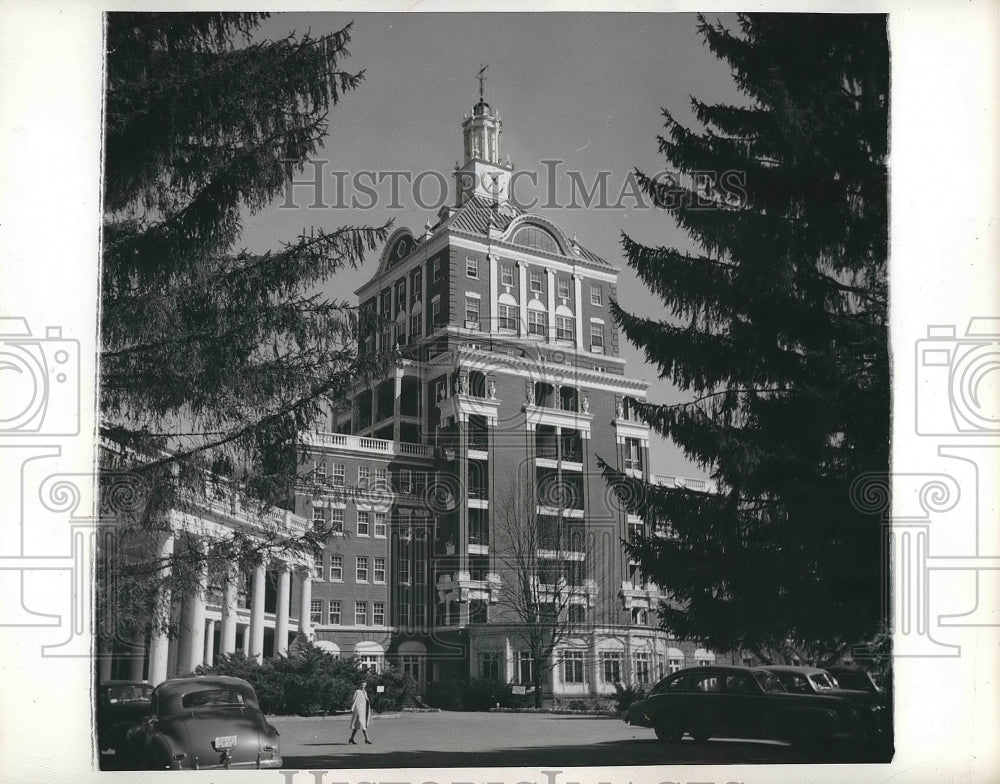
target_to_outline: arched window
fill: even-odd
[[[517,230],[512,239],[512,243],[544,252],[555,254],[560,254],[561,250],[554,236],[545,230],[533,225],[527,225]]]
[[[546,337],[548,320],[546,310],[543,304],[539,300],[535,299],[529,302],[527,307],[528,331],[528,336]]]

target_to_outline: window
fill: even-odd
[[[600,285],[590,284],[590,301],[592,305],[598,306],[602,306],[602,290]]]
[[[693,690],[701,692],[718,692],[721,690],[719,680],[717,676],[713,674],[693,678]]]
[[[557,296],[564,299],[568,299],[570,295],[570,283],[568,278],[560,277],[557,280]]]
[[[571,604],[568,609],[569,617],[569,622],[572,624],[584,623],[586,619],[586,607],[582,604]]]
[[[479,275],[479,262],[477,258],[471,257],[466,257],[466,271],[467,277],[471,278],[478,279]]]
[[[545,336],[547,327],[546,313],[544,311],[528,310],[528,335]]]
[[[416,683],[420,683],[421,656],[412,654],[403,654],[401,657],[401,669],[404,673],[412,678]]]
[[[415,583],[419,585],[425,584],[426,580],[426,569],[427,567],[425,559],[420,558],[415,559]]]
[[[556,325],[557,339],[561,341],[574,341],[575,333],[575,319],[572,317],[560,316],[556,316]]]
[[[356,582],[367,582],[369,574],[369,560],[367,556],[358,556],[356,566]]]
[[[360,655],[358,657],[361,671],[370,670],[374,672],[379,672],[381,668],[382,655]]]
[[[638,438],[626,438],[625,443],[625,457],[624,464],[626,470],[643,471],[643,466],[642,443]]]
[[[358,479],[359,485],[366,487],[370,478],[370,466],[358,466]]]
[[[314,506],[312,512],[312,523],[314,528],[324,529],[326,526],[326,517],[324,508],[320,506]]]
[[[327,466],[325,460],[320,460],[315,463],[315,477],[318,483],[325,483],[327,476]]]
[[[377,537],[386,537],[387,533],[386,521],[386,517],[385,513],[376,512],[374,516],[374,535]]]
[[[410,605],[405,602],[397,602],[395,606],[396,608],[396,621],[398,626],[407,627],[410,625]]]
[[[480,672],[481,679],[502,680],[501,667],[500,652],[496,651],[482,651],[479,656]]]
[[[411,305],[421,301],[422,301],[422,270],[418,268],[411,273]]]
[[[415,339],[422,334],[422,313],[415,313],[410,318],[410,327],[411,339]]]
[[[376,487],[384,490],[388,488],[388,472],[386,468],[376,468],[375,473],[375,477]]]
[[[439,259],[434,259],[432,266],[432,281],[436,281],[440,280],[441,276],[441,265]]]
[[[555,238],[548,232],[536,226],[530,225],[519,228],[512,239],[513,243],[534,249],[554,254],[558,254],[560,250]]]
[[[399,492],[408,493],[414,492],[413,491],[412,471],[408,469],[400,469],[398,472],[398,480],[397,484]]]
[[[517,663],[518,665],[517,673],[518,683],[524,685],[531,685],[533,682],[533,663],[530,651],[519,651]]]
[[[516,332],[518,323],[518,306],[513,306],[500,304],[498,307],[498,325],[501,330],[506,330],[512,332]]]
[[[340,463],[333,463],[332,479],[334,486],[344,486],[346,477],[345,465]]]
[[[323,551],[316,549],[312,555],[312,568],[313,578],[319,580],[323,580]]]
[[[604,328],[602,324],[591,322],[590,327],[590,340],[591,348],[593,349],[597,348],[602,349],[604,348]]]
[[[543,290],[542,279],[543,278],[542,271],[533,269],[529,273],[529,287],[531,292],[541,294]]]
[[[386,577],[386,561],[385,557],[374,557],[373,562],[373,581],[376,583],[385,583]]]
[[[332,625],[341,625],[341,600],[331,600],[329,606],[329,623]]]
[[[363,601],[358,601],[355,605],[355,625],[360,626],[366,626],[368,623],[368,603]]]
[[[343,533],[344,527],[344,509],[330,509],[330,531],[336,533]]]
[[[407,585],[410,581],[410,563],[408,559],[400,559],[398,566],[399,582]]]
[[[650,682],[651,663],[650,654],[647,652],[639,652],[635,654],[635,669],[634,678],[638,683],[645,684]]]
[[[369,512],[365,511],[358,511],[357,516],[357,534],[360,536],[370,536],[369,526]]]
[[[622,664],[623,656],[620,651],[602,652],[602,676],[605,683],[615,684],[622,682]]]
[[[373,603],[373,618],[372,623],[376,626],[385,626],[385,602],[378,601]]]
[[[432,326],[438,325],[440,321],[441,311],[441,304],[439,298],[435,298],[431,304],[431,322]]]
[[[671,673],[675,673],[684,668],[684,662],[683,658],[672,658],[674,657],[668,659],[668,671]]]
[[[632,613],[632,621],[634,625],[643,626],[648,626],[648,610],[643,608],[633,608]]]
[[[466,297],[465,304],[465,317],[467,329],[478,329],[480,317],[480,300],[475,298]]]
[[[509,263],[502,263],[500,269],[501,281],[501,285],[506,286],[514,286],[514,279],[513,264]]]
[[[563,683],[584,684],[584,656],[582,651],[567,651],[563,653]]]
[[[312,624],[321,625],[323,622],[323,613],[322,600],[312,600],[310,604],[310,621]]]
[[[380,297],[380,314],[387,317],[391,314],[391,290],[387,289],[381,292]]]
[[[406,309],[406,280],[404,278],[397,281],[395,285],[395,292],[396,312],[405,311]]]
[[[331,555],[330,557],[329,580],[335,582],[343,582],[343,556],[339,555]]]

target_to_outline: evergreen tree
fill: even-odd
[[[119,543],[133,552],[156,552],[138,541],[165,528],[163,514],[205,494],[207,476],[223,487],[225,500],[256,498],[265,538],[235,532],[206,553],[178,546],[170,562],[132,556],[119,574],[104,573],[102,601],[121,634],[133,633],[159,611],[155,602],[167,565],[176,591],[205,566],[204,560],[253,561],[269,548],[315,545],[322,532],[310,532],[308,542],[294,542],[263,515],[267,505],[291,499],[301,450],[300,436],[353,382],[379,369],[383,358],[358,354],[358,316],[349,304],[326,297],[321,287],[339,270],[356,265],[386,238],[388,226],[313,230],[260,254],[239,247],[244,218],[268,205],[319,148],[327,131],[327,112],[364,77],[343,69],[350,28],[320,37],[293,34],[279,40],[260,40],[258,28],[266,15],[206,13],[109,13],[107,19],[100,349],[100,433],[104,441],[104,506],[120,517]],[[125,497],[108,489],[121,486],[123,473],[132,487]]]
[[[700,131],[683,126],[668,112],[659,148],[681,177],[639,179],[656,202],[689,234],[697,251],[645,246],[623,235],[628,264],[669,309],[665,320],[642,317],[613,304],[615,318],[627,336],[691,400],[678,405],[640,405],[640,413],[656,431],[670,438],[717,482],[719,492],[710,494],[643,483],[605,469],[651,526],[651,535],[632,549],[645,572],[670,595],[660,619],[677,636],[701,641],[719,650],[795,651],[806,660],[831,656],[876,634],[882,624],[885,568],[879,520],[852,505],[851,484],[864,473],[889,471],[890,383],[887,318],[887,145],[889,62],[885,16],[741,14],[738,34],[700,18],[699,31],[714,54],[729,63],[745,102],[735,106],[690,100]]]

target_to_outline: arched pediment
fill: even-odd
[[[534,215],[525,215],[514,219],[504,232],[502,238],[506,241],[516,245],[557,255],[575,256],[571,241],[561,229],[553,222],[540,216]]]
[[[401,227],[389,237],[383,250],[378,269],[378,273],[384,272],[410,255],[417,246],[416,240],[409,228]]]

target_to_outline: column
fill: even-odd
[[[277,596],[274,652],[274,656],[287,656],[288,648],[289,614],[290,582],[290,572],[287,564],[279,562],[277,580]]]
[[[509,637],[505,637],[504,644],[504,656],[505,680],[508,684],[513,681],[515,676],[514,655],[511,643]]]
[[[572,277],[574,289],[574,310],[576,330],[576,347],[581,350],[584,348],[583,337],[583,323],[582,300],[582,281],[581,277],[578,273],[574,273]]]
[[[312,632],[310,612],[311,612],[311,583],[312,579],[309,571],[303,568],[299,573],[300,608],[298,630],[299,634],[308,639],[312,639]]]
[[[598,694],[602,692],[601,671],[602,667],[598,649],[598,636],[596,632],[592,632],[591,635],[589,677],[590,675],[590,689],[591,693]]]
[[[393,412],[393,437],[394,441],[399,442],[400,438],[400,416],[402,376],[402,370],[397,368],[394,375],[394,389]]]
[[[250,657],[262,662],[263,652],[264,630],[264,612],[266,577],[266,567],[262,561],[254,569],[251,602],[250,641]]]
[[[215,652],[214,643],[214,639],[216,627],[216,621],[211,619],[207,621],[207,627],[205,632],[204,663],[209,666],[213,666]]]
[[[556,274],[552,269],[545,268],[546,281],[547,301],[547,326],[546,328],[547,340],[550,344],[556,342],[556,324],[555,320],[556,298]]]
[[[149,664],[148,682],[154,686],[167,679],[169,651],[169,637],[154,615],[150,637]],[[174,538],[172,532],[162,535],[157,553],[157,560],[161,562],[171,559],[174,552]],[[169,613],[171,606],[170,588],[162,584],[158,590],[157,604]],[[165,577],[169,570],[169,566],[163,566],[159,571],[159,577]]]
[[[179,674],[186,674],[194,671],[196,667],[203,663],[206,607],[207,579],[206,565],[204,559],[206,549],[203,540],[196,540],[191,543],[191,548],[199,559],[196,569],[195,584],[192,592],[184,597],[183,603],[178,668]]]
[[[518,277],[519,296],[518,299],[519,312],[518,325],[518,335],[524,337],[527,333],[527,283],[528,271],[526,263],[518,261],[515,267]]]
[[[489,332],[494,334],[497,330],[498,273],[497,258],[492,252],[487,255],[489,282],[489,302],[486,309],[481,314],[481,318],[487,318],[489,321]]]
[[[244,656],[249,658],[250,654],[250,626],[246,624],[243,628],[242,645],[241,649]]]
[[[132,640],[128,648],[129,664],[129,679],[135,681],[142,681],[144,678],[144,667],[146,658],[145,645],[145,640],[140,637]]]
[[[234,564],[229,564],[224,577],[221,629],[220,634],[220,654],[230,654],[236,652],[237,630],[237,609],[238,575]]]

